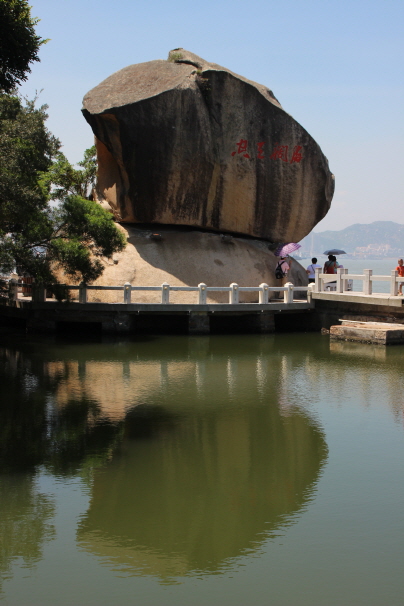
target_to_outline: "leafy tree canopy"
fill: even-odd
[[[88,198],[95,183],[97,167],[96,152],[95,145],[84,151],[84,159],[78,163],[79,169],[75,169],[69,162],[62,152],[57,153],[54,161],[48,170],[41,175],[40,183],[46,190],[50,191],[50,198],[53,200],[60,200],[69,195],[77,195],[83,198]]]
[[[47,117],[45,105],[37,109],[35,107],[35,100],[23,102],[17,95],[0,94],[0,231],[13,233],[22,231],[29,224],[40,221],[38,215],[47,205],[47,193],[40,185],[38,178],[39,172],[47,171],[52,166],[52,159],[57,153],[60,147],[60,142],[44,127]]]
[[[30,64],[35,61],[39,61],[38,52],[41,45],[47,42],[35,33],[35,27],[40,19],[31,18],[30,7],[27,0],[0,0],[0,90],[11,93],[16,86],[27,80],[27,74],[31,71]]]
[[[74,169],[59,149],[61,143],[45,128],[46,106],[35,108],[35,101],[23,102],[19,96],[0,94],[0,271],[7,273],[17,267],[35,277],[36,281],[48,284],[56,283],[59,269],[75,280],[93,281],[101,274],[104,267],[100,257],[110,257],[125,246],[124,235],[116,228],[112,215],[103,209],[95,202],[84,198],[94,182],[96,169],[94,148],[86,150],[83,161],[79,163],[80,169]],[[49,205],[50,199],[57,199],[59,204]]]

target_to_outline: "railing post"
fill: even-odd
[[[312,302],[312,298],[313,292],[317,292],[315,290],[315,283],[311,283],[308,285],[307,296],[307,302],[310,303]]]
[[[342,292],[346,292],[348,289],[348,280],[344,277],[346,273],[347,275],[348,273],[348,268],[342,268],[341,271],[343,275],[342,280]]]
[[[161,287],[162,289],[161,295],[162,293],[161,302],[163,304],[168,304],[169,302],[170,287],[168,283],[164,282]]]
[[[84,304],[88,303],[87,302],[87,285],[83,282],[81,282],[79,286],[79,303]]]
[[[397,277],[398,273],[397,270],[391,270],[390,290],[390,294],[393,296],[397,296],[398,292],[398,288]]]
[[[322,288],[322,285],[320,276],[321,268],[319,267],[320,268],[315,268],[315,277],[314,288],[314,292],[321,292]]]
[[[206,304],[207,302],[207,287],[205,283],[201,283],[199,284],[198,285],[199,292],[198,303],[201,304]]]
[[[293,303],[293,284],[289,282],[288,282],[283,286],[285,286],[287,290],[284,291],[284,303],[288,304]]]
[[[18,298],[18,281],[15,279],[11,279],[9,282],[10,295],[10,299],[14,301],[16,301]]]
[[[372,283],[371,278],[373,271],[372,269],[365,269],[363,270],[364,274],[363,289],[363,294],[366,295],[371,295],[372,293]]]
[[[343,280],[344,268],[337,268],[336,281],[336,292],[338,293],[342,293],[343,291]]]
[[[229,293],[229,303],[231,304],[235,304],[239,303],[239,292],[238,288],[239,288],[237,283],[231,283],[230,286],[231,289]]]
[[[268,284],[264,283],[262,283],[258,286],[260,287],[259,296],[259,304],[268,304]]]
[[[131,302],[131,284],[128,282],[127,281],[124,285],[124,304],[130,304]]]

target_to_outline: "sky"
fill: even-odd
[[[86,148],[93,144],[93,133],[81,114],[83,96],[111,74],[131,64],[166,58],[171,49],[181,47],[270,88],[287,112],[307,130],[320,146],[336,178],[336,188],[330,211],[313,231],[340,230],[352,224],[386,220],[404,223],[403,209],[404,103],[404,2],[400,0],[214,0],[193,3],[181,0],[31,0],[31,15],[40,19],[35,31],[42,37],[51,39],[40,51],[40,62],[33,65],[27,81],[19,90],[30,99],[39,93],[38,103],[49,105],[47,128],[62,141],[62,150],[72,163],[80,161]]]

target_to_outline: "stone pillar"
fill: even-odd
[[[321,292],[322,288],[320,273],[322,273],[322,269],[320,268],[315,268],[315,283],[314,292]]]
[[[169,304],[170,288],[169,284],[165,282],[162,284],[161,299],[161,303],[164,304]]]
[[[199,284],[198,285],[199,292],[198,303],[201,304],[206,304],[207,302],[207,287],[205,283],[201,283]]]
[[[343,277],[342,283],[343,281],[343,292],[345,292],[349,290],[349,283],[348,279],[345,278],[346,274],[348,274],[348,270],[347,268],[344,268],[342,269]]]
[[[393,296],[397,296],[398,292],[398,287],[397,278],[398,274],[397,270],[391,270],[390,289],[390,294]]]
[[[128,282],[127,281],[124,285],[124,303],[126,304],[130,304],[131,302],[131,284]]]
[[[261,283],[260,285],[259,298],[259,304],[268,304],[268,284],[264,283]]]
[[[337,268],[336,281],[336,292],[338,293],[342,293],[344,289],[343,286],[344,286],[344,282],[343,277],[345,273],[345,269],[343,268]]]
[[[285,285],[285,286],[287,290],[284,291],[284,303],[287,304],[293,303],[293,284],[289,282],[288,281]]]
[[[371,295],[372,293],[372,284],[371,277],[373,273],[373,270],[369,269],[364,269],[363,271],[364,275],[363,288],[363,294],[367,295]]]
[[[239,292],[238,288],[239,288],[237,283],[231,283],[230,286],[229,299],[229,303],[231,304],[235,304],[239,303]]]
[[[210,320],[209,316],[207,312],[190,312],[188,319],[188,333],[193,335],[198,334],[210,334]]]

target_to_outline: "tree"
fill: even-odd
[[[39,20],[31,18],[30,7],[26,0],[0,0],[0,273],[8,273],[17,267],[20,272],[27,272],[39,282],[46,284],[57,283],[58,270],[62,269],[66,274],[76,280],[93,281],[103,272],[101,256],[109,257],[126,246],[124,236],[115,226],[112,216],[96,203],[86,199],[96,176],[96,162],[94,149],[87,150],[78,170],[74,168],[60,151],[60,143],[46,128],[46,105],[36,109],[36,100],[23,102],[15,91],[15,86],[26,80],[32,61],[39,61],[38,50],[46,41],[37,36],[34,29]],[[49,204],[51,199],[60,201],[55,207]]]
[[[50,198],[53,200],[60,200],[70,195],[76,195],[87,199],[95,183],[97,169],[96,150],[95,145],[84,151],[84,159],[77,164],[82,168],[75,169],[61,151],[57,153],[54,161],[48,170],[43,173],[41,177],[41,182],[42,186],[50,190]]]
[[[13,251],[18,242],[34,243],[49,223],[47,216],[48,200],[46,192],[39,182],[37,175],[51,167],[52,159],[60,147],[60,142],[45,128],[46,106],[35,108],[35,100],[24,103],[17,95],[0,94],[0,266],[3,272],[11,271],[17,261]]]
[[[46,106],[35,109],[35,101],[22,102],[21,98],[15,95],[0,94],[0,271],[9,272],[15,267],[34,276],[37,282],[48,284],[56,283],[59,269],[75,280],[93,281],[101,274],[104,268],[100,257],[111,257],[114,252],[122,250],[126,244],[123,234],[116,228],[112,215],[103,209],[95,202],[84,198],[94,181],[96,168],[94,150],[87,150],[80,169],[74,169],[59,150],[61,143],[45,128]],[[59,199],[57,206],[49,204],[50,199]]]
[[[35,34],[35,27],[40,20],[31,17],[30,8],[27,0],[0,0],[0,90],[11,93],[16,86],[27,80],[27,73],[31,73],[30,64],[35,61],[39,61],[38,55],[39,47],[48,41]]]
[[[38,244],[46,250],[46,263],[48,267],[60,268],[69,276],[77,281],[81,279],[87,283],[94,281],[102,274],[104,267],[101,261],[101,257],[111,258],[114,252],[123,250],[126,244],[124,235],[116,227],[112,215],[97,203],[91,200],[87,200],[75,195],[70,195],[63,200],[59,207],[51,211],[50,218],[52,225],[52,232]],[[53,271],[52,277],[56,276]]]
[[[122,250],[126,244],[124,236],[116,227],[112,215],[91,199],[86,199],[95,183],[97,166],[95,145],[84,152],[84,159],[78,163],[79,169],[75,169],[61,152],[57,153],[54,161],[40,177],[40,184],[48,193],[50,199],[61,202],[51,213],[53,228],[52,236],[42,245],[46,247],[48,258],[62,268],[64,272],[74,279],[82,278],[86,283],[95,280],[104,270],[100,257],[110,258],[114,252]]]

